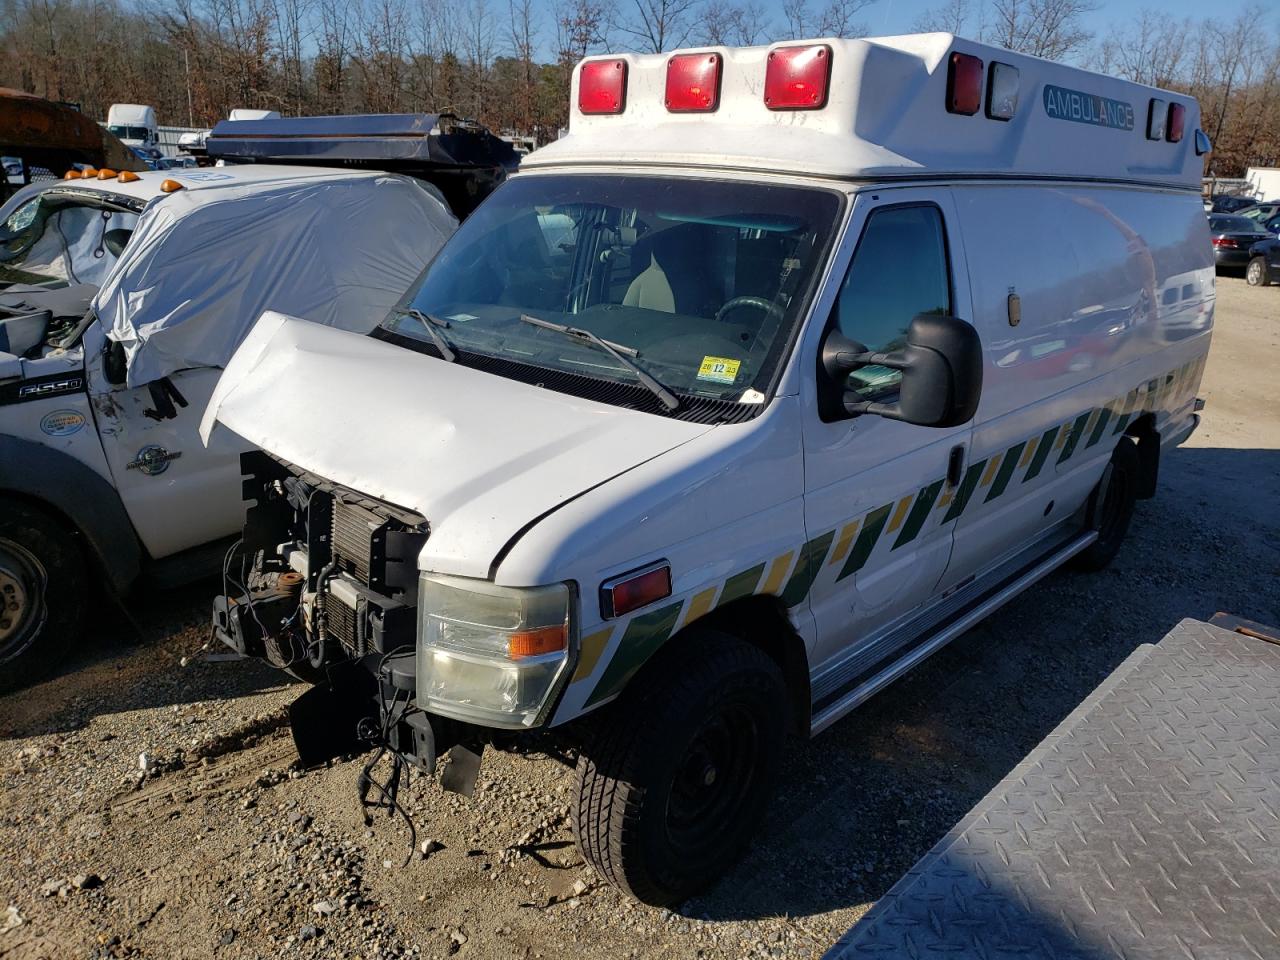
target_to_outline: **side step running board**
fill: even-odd
[[[1096,541],[1098,532],[1089,529],[1046,556],[972,606],[964,607],[952,618],[944,621],[934,628],[922,642],[917,643],[905,654],[877,672],[844,696],[816,714],[811,725],[811,735],[816,735],[939,649],[969,629],[994,611]],[[981,586],[975,585],[974,590],[981,590]]]

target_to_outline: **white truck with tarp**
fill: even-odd
[[[363,333],[376,325],[456,227],[457,221],[438,192],[422,182],[399,175],[275,166],[246,166],[219,170],[122,173],[89,169],[68,179],[23,188],[0,212],[0,686],[9,687],[59,666],[80,638],[83,620],[100,584],[109,597],[123,598],[144,573],[147,585],[163,585],[214,572],[240,523],[239,456],[251,445],[228,433],[206,448],[196,435],[199,419],[225,362],[263,309],[288,309],[308,315],[314,323]]]
[[[366,802],[392,803],[406,763],[431,771],[445,751],[444,784],[465,789],[486,747],[545,751],[575,764],[571,821],[583,856],[605,879],[648,904],[678,902],[716,879],[750,841],[767,805],[788,734],[816,735],[983,617],[1066,562],[1099,570],[1120,550],[1138,499],[1156,494],[1160,460],[1197,426],[1197,389],[1213,329],[1213,258],[1198,189],[1207,141],[1194,99],[941,34],[591,57],[574,68],[569,135],[536,152],[464,222],[376,332],[366,337],[268,312],[228,363],[201,426],[212,443],[226,427],[262,448],[246,458],[244,543],[230,558],[239,588],[215,601],[214,631],[237,651],[314,672],[319,683],[291,707],[293,733],[306,763],[371,744],[379,748],[359,782]],[[389,752],[389,777],[371,765]]]

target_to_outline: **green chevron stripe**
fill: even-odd
[[[1061,464],[1068,460],[1075,450],[1082,432],[1093,412],[1090,410],[1080,415],[1073,424],[1057,463]]]
[[[987,458],[973,464],[968,468],[942,521],[943,524],[955,519],[963,512],[979,481],[988,461]]]
[[[1107,407],[1102,410],[1097,423],[1089,439],[1086,444],[1086,449],[1093,446],[1099,442],[1112,415],[1111,409]]]
[[[803,549],[795,570],[783,591],[782,598],[787,608],[798,605],[805,599],[825,560],[835,535],[835,529],[807,542]]]
[[[684,601],[679,601],[651,612],[634,617],[628,625],[618,646],[599,681],[586,703],[590,706],[606,698],[622,688],[642,665],[670,636],[678,620]]]
[[[938,498],[945,481],[944,479],[939,479],[925,488],[921,489],[898,537],[891,549],[895,550],[915,539],[919,533]]]
[[[1042,435],[1038,446],[1022,482],[1027,482],[1033,479],[1038,475],[1052,450],[1053,444],[1060,429],[1058,425],[1048,430]]]
[[[886,523],[894,504],[891,502],[869,513],[863,521],[860,532],[840,573],[836,578],[837,582],[856,572],[865,565]]]
[[[734,600],[747,596],[752,595],[755,591],[765,570],[765,564],[762,563],[732,576],[726,582],[717,606],[722,606]]]
[[[990,502],[1002,494],[1008,485],[1016,469],[1018,461],[1028,441],[1024,441],[1015,445],[1007,451],[989,492],[984,502]]]

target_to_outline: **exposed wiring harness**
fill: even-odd
[[[370,827],[374,821],[371,810],[386,809],[389,817],[401,816],[409,830],[410,849],[403,866],[408,866],[417,847],[415,823],[398,800],[399,790],[408,773],[407,764],[399,754],[392,750],[390,740],[391,731],[402,721],[410,706],[412,697],[409,691],[396,689],[390,705],[382,704],[380,724],[368,718],[361,721],[358,731],[361,738],[372,742],[378,748],[373,756],[363,767],[357,779],[357,788],[365,825]],[[373,771],[380,761],[389,753],[391,761],[391,770],[386,782],[381,782],[373,777]],[[380,687],[386,673],[386,665],[389,658],[410,647],[406,645],[386,653],[379,662],[377,673]],[[369,800],[370,790],[378,791],[379,799]]]

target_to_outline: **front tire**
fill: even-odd
[[[1246,269],[1245,279],[1248,284],[1254,286],[1265,286],[1270,285],[1269,268],[1265,257],[1258,256],[1251,259]]]
[[[15,689],[51,672],[80,637],[85,601],[86,582],[84,557],[74,539],[54,517],[23,502],[0,501],[0,691]]]
[[[1139,487],[1141,464],[1135,441],[1127,436],[1121,438],[1112,456],[1110,473],[1105,489],[1100,486],[1092,495],[1093,509],[1100,512],[1098,523],[1098,538],[1087,548],[1075,556],[1074,563],[1077,568],[1086,571],[1100,571],[1112,562],[1125,538],[1133,515]]]
[[[635,899],[658,907],[678,902],[709,886],[739,857],[761,822],[774,788],[787,722],[787,693],[780,669],[762,651],[730,635],[704,630],[686,638],[664,668],[643,673],[608,711],[577,761],[573,829],[581,854],[604,878]]]

